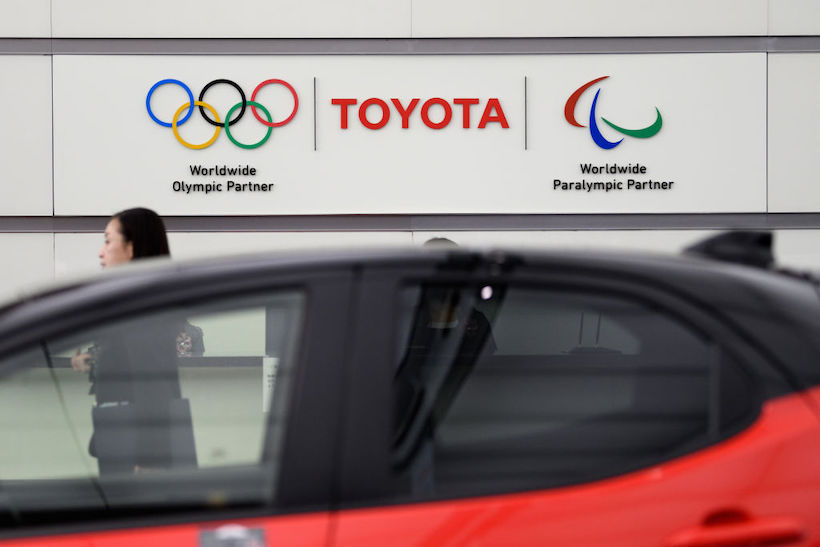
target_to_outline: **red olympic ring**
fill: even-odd
[[[294,105],[293,110],[289,117],[282,121],[278,122],[269,122],[263,119],[258,112],[255,106],[251,105],[251,110],[258,121],[264,125],[270,127],[277,127],[282,126],[288,123],[293,119],[297,112],[299,103],[297,94],[294,88],[289,83],[279,79],[270,79],[260,83],[254,90],[252,94],[251,101],[256,101],[256,97],[261,88],[270,84],[280,84],[286,87],[291,93],[294,99]]]

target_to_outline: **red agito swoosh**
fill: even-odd
[[[565,105],[565,118],[571,125],[584,128],[585,126],[577,122],[574,115],[575,106],[580,97],[584,92],[587,89],[598,82],[609,77],[610,76],[604,76],[593,80],[581,86],[570,96]]]

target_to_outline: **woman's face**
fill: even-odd
[[[99,252],[100,263],[103,268],[125,263],[131,261],[133,257],[133,244],[130,242],[126,242],[121,231],[120,221],[116,218],[112,218],[108,223],[105,229],[104,236],[104,243]]]

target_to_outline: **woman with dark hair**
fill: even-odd
[[[137,259],[170,256],[168,241],[164,224],[160,216],[152,210],[144,208],[132,208],[117,213],[111,217],[104,231],[104,243],[99,252],[100,264],[104,268],[130,262]],[[183,320],[177,335],[177,350],[179,356],[201,356],[204,352],[202,329]],[[72,359],[72,365],[76,370],[89,371],[87,355],[78,352]]]
[[[180,446],[180,437],[187,437],[192,447],[193,442],[187,400],[182,399],[177,366],[179,322],[151,317],[144,319],[139,317],[100,329],[94,345],[85,354],[78,351],[72,359],[74,369],[89,371],[96,403],[92,412],[94,431],[89,447],[91,454],[97,458],[101,475],[115,473],[132,473],[147,469],[158,469],[195,464],[195,456],[188,451],[181,461],[173,446]],[[120,265],[139,259],[170,255],[164,223],[156,212],[143,208],[133,208],[122,211],[112,216],[104,231],[104,243],[99,252],[100,264],[104,268]]]
[[[165,227],[161,218],[155,211],[145,208],[131,208],[119,212],[113,215],[107,224],[104,231],[104,242],[98,254],[102,268],[128,263],[135,259],[164,256],[170,256],[170,252]],[[83,353],[78,349],[70,361],[73,369],[83,372],[89,372],[91,368],[92,356],[90,352]]]
[[[149,209],[143,208],[132,208],[117,213],[111,217],[105,229],[105,241],[99,253],[99,257],[103,268],[129,262],[136,259],[163,256],[170,256],[169,248],[164,223],[157,213]]]

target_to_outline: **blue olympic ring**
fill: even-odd
[[[164,79],[153,85],[149,91],[146,98],[146,107],[150,117],[153,121],[162,126],[170,128],[172,127],[172,123],[164,122],[158,119],[151,110],[150,102],[153,92],[159,87],[166,84],[176,84],[183,88],[187,93],[189,97],[189,108],[187,113],[181,120],[177,122],[177,126],[184,124],[190,117],[194,109],[194,98],[191,89],[184,83],[175,79]]]

